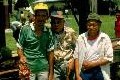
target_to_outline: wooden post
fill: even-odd
[[[79,3],[77,3],[78,5],[79,19],[79,24],[80,28],[79,26],[79,32],[80,34],[87,31],[86,23],[89,12],[90,14],[90,9],[89,0],[78,0]]]
[[[90,12],[95,13],[97,13],[97,0],[89,0],[90,8]]]
[[[5,28],[9,28],[9,20],[10,22],[9,17],[9,11],[8,4],[8,0],[4,0],[3,5],[4,7],[4,11],[5,15],[4,13],[5,23]]]
[[[1,48],[6,46],[5,33],[5,21],[6,23],[5,14],[5,8],[3,2],[5,1],[3,0],[1,1],[0,2],[0,11],[1,9],[0,16],[0,50]],[[6,1],[7,1],[8,0],[6,0]]]
[[[90,12],[90,7],[89,0],[70,0],[70,4],[73,6],[71,7],[77,10],[77,14],[79,15],[79,18],[77,18],[75,17],[76,20],[79,26],[79,34],[83,33],[87,31],[86,23],[88,15]],[[75,13],[74,14],[75,16]]]

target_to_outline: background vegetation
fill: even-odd
[[[115,16],[113,15],[114,16],[106,15],[100,15],[101,17],[102,22],[101,31],[105,32],[106,33],[111,37],[109,38],[115,38],[114,30],[115,20]],[[79,35],[79,29],[78,25],[75,20],[72,14],[71,15],[71,10],[69,10],[69,17],[64,19],[66,20],[66,25],[73,28]],[[12,36],[12,32],[8,33],[6,33],[6,45],[12,50],[16,50],[16,43],[13,37]],[[14,9],[12,14],[10,14],[10,22],[13,21],[15,21],[17,16],[18,16],[18,12],[15,10]],[[54,4],[55,6],[59,7],[63,6],[62,7],[66,4],[63,3],[63,4],[56,2],[58,3],[46,3],[50,6],[49,7]],[[32,4],[32,2],[36,1],[34,0],[28,0],[29,3]],[[120,0],[114,0],[114,3],[115,1],[118,5],[120,2],[119,3]],[[16,0],[12,0],[14,1]]]
[[[111,37],[109,38],[115,38],[114,30],[115,20],[115,16],[105,15],[100,15],[101,17],[102,22],[101,31],[102,31],[106,33]],[[8,32],[10,33],[6,33],[6,43],[8,47],[12,50],[16,50],[17,48],[16,47],[16,43],[13,37],[12,36],[12,32]],[[66,22],[66,25],[73,28],[78,34],[79,32],[79,28],[73,16],[74,15],[69,15],[69,18],[65,18]],[[12,17],[11,19],[13,19]]]

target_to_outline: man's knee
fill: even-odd
[[[48,72],[42,72],[38,74],[38,80],[48,80]]]

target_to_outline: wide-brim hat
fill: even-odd
[[[54,11],[51,13],[51,17],[56,18],[64,19],[63,12],[61,11]]]
[[[99,22],[103,22],[100,20],[100,16],[98,14],[94,13],[90,13],[88,16],[87,21],[94,20]]]

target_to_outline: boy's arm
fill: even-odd
[[[80,75],[79,72],[79,63],[78,59],[75,59],[75,64],[74,62],[75,68],[75,75],[76,77]]]
[[[24,63],[22,64],[26,63],[26,58],[23,53],[23,50],[21,48],[17,48],[17,53],[20,59],[20,63]]]
[[[53,51],[50,51],[49,54],[48,59],[49,65],[49,69],[48,80],[54,80],[54,55]]]
[[[81,76],[80,78],[80,73],[79,68],[80,70],[79,61],[76,57],[74,64],[75,66],[75,80],[82,80]]]

